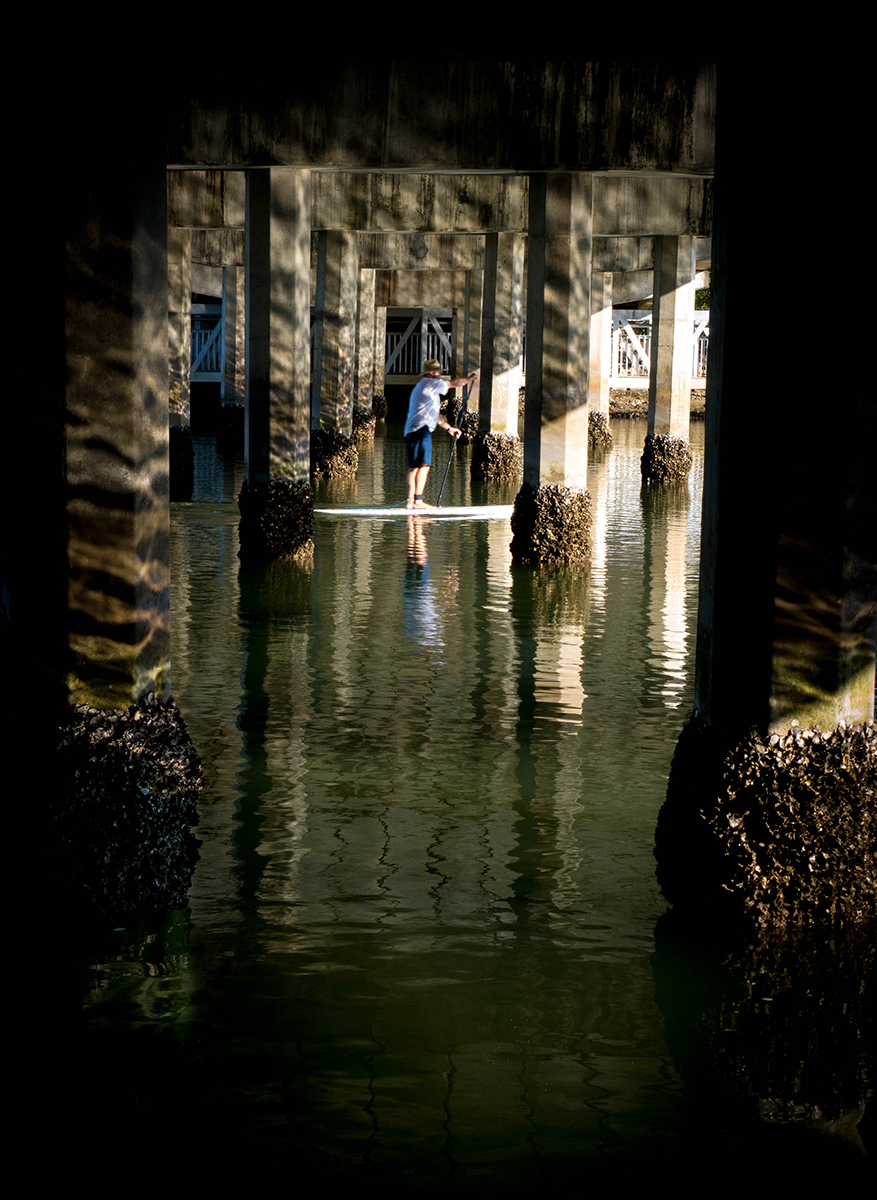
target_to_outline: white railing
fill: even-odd
[[[418,313],[413,316],[404,332],[388,331],[386,341],[385,375],[418,375],[422,372],[424,360],[434,358],[441,362],[443,371],[449,370],[451,361],[451,345],[449,335],[442,330],[437,318],[432,313]]]
[[[190,379],[221,378],[223,366],[223,351],[222,322],[218,321],[213,328],[203,328],[193,324],[191,335],[191,356]]]
[[[652,336],[651,315],[639,318],[618,318],[613,322],[612,345],[612,379],[620,381],[635,380],[639,383],[647,383],[650,373],[651,340]],[[709,335],[709,311],[699,311],[695,314],[692,348],[692,382],[699,384],[706,379]]]

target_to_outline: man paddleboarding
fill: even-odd
[[[446,430],[453,439],[461,437],[462,430],[448,423],[440,412],[441,398],[453,387],[463,386],[475,379],[477,373],[473,372],[468,376],[445,381],[441,376],[441,363],[435,359],[427,359],[424,365],[423,377],[412,389],[404,432],[408,458],[408,491],[406,509],[426,509],[434,507],[423,500],[423,492],[431,465],[432,445],[431,434],[437,425]]]

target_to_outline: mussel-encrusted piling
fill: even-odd
[[[314,502],[310,484],[303,480],[295,481],[277,478],[265,484],[251,485],[245,481],[238,499],[241,514],[240,529],[240,557],[268,560],[286,559],[306,563],[312,559],[314,546],[312,538]]]
[[[478,435],[478,410],[471,410],[464,407],[464,401],[457,397],[450,397],[443,406],[443,411],[449,423],[461,429],[462,433],[461,442],[467,444],[473,443]]]
[[[60,733],[58,760],[62,787],[52,810],[53,870],[61,890],[75,906],[112,916],[178,906],[184,904],[200,843],[192,831],[198,820],[196,801],[202,786],[202,766],[180,713],[172,699],[162,703],[152,693],[126,710],[104,710],[83,706],[72,707]]]
[[[689,444],[685,439],[675,438],[665,435],[647,435],[641,459],[641,472],[644,483],[671,484],[686,481],[692,465],[692,454]]]
[[[335,429],[321,429],[312,431],[310,445],[312,474],[328,479],[338,479],[355,477],[358,466],[358,452],[352,439]]]
[[[372,409],[364,406],[355,405],[353,409],[353,438],[356,443],[364,443],[373,442],[375,436],[376,418]]]
[[[523,466],[523,446],[519,438],[506,434],[480,433],[474,439],[471,468],[471,476],[473,480],[486,482],[493,481],[514,481],[520,478]]]
[[[589,448],[598,451],[611,449],[614,443],[614,439],[610,429],[608,420],[605,414],[591,409],[588,415],[588,440]]]
[[[544,485],[537,489],[525,482],[517,495],[511,520],[513,538],[510,546],[512,557],[517,561],[533,564],[587,562],[591,553],[591,500],[588,491],[561,485]]]
[[[780,927],[843,927],[849,923],[877,922],[877,725],[873,720],[863,725],[841,723],[833,732],[793,725],[786,734],[765,736],[754,730],[725,754],[715,734],[696,719],[685,729],[679,741],[656,834],[657,879],[670,903],[692,912],[702,911],[763,930]]]

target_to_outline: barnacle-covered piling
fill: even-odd
[[[877,920],[877,724],[872,720],[864,724],[841,723],[832,731],[793,724],[786,734],[765,735],[754,730],[723,755],[717,736],[696,720],[689,725],[679,742],[656,835],[657,878],[669,902],[691,910],[703,908],[759,928],[822,926],[831,927]]]
[[[520,478],[523,465],[523,446],[519,438],[506,434],[480,433],[474,439],[471,469],[472,480],[485,482],[496,481],[515,481]]]
[[[335,429],[320,429],[312,432],[310,445],[311,451],[311,470],[312,474],[328,479],[355,477],[358,466],[358,452],[352,439]]]
[[[268,483],[252,485],[245,481],[238,499],[241,514],[240,529],[240,558],[284,559],[305,562],[312,560],[314,546],[312,538],[313,520],[313,495],[308,481],[275,478]]]
[[[585,490],[559,485],[544,485],[537,489],[525,482],[517,495],[511,522],[513,537],[510,547],[513,559],[533,564],[587,562],[591,552],[591,495]]]
[[[86,706],[73,706],[60,733],[58,753],[61,789],[51,809],[51,845],[55,880],[72,903],[111,916],[178,906],[184,903],[200,845],[191,830],[198,820],[196,801],[202,785],[202,766],[177,706],[170,700],[162,702],[152,693],[126,710],[103,710]]]
[[[684,439],[661,435],[647,435],[641,459],[641,471],[644,482],[658,484],[671,484],[686,481],[692,465],[692,453],[688,442]]]

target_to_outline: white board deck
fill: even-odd
[[[394,518],[413,516],[433,519],[437,518],[506,519],[511,517],[514,505],[450,506],[443,506],[438,508],[408,509],[403,505],[395,507],[360,507],[318,508],[314,510],[317,514],[343,517]]]

